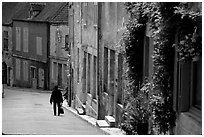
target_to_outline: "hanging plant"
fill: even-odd
[[[191,34],[185,35],[185,36],[180,42],[178,45],[178,50],[180,57],[180,61],[190,61],[194,59],[195,58],[200,56],[202,52],[202,47],[201,36],[200,38],[196,31],[197,29],[197,27],[195,27],[195,30],[193,34]]]
[[[198,27],[200,24],[198,23],[202,22],[202,13],[197,7],[196,10],[193,6],[196,4],[198,4],[195,6],[199,7],[199,4],[202,5],[199,3],[191,3],[183,2],[185,3],[180,3],[179,5],[175,7],[175,12],[174,10],[175,15],[180,16],[179,23],[181,35],[180,41],[178,45],[178,49],[177,50],[180,56],[180,61],[190,61],[197,57],[201,55],[202,51],[202,39],[200,35],[199,37],[198,31]]]

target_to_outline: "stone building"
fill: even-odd
[[[3,3],[3,11],[4,13],[3,18],[6,24],[9,20],[11,25],[10,28],[12,30],[9,34],[9,38],[13,34],[12,40],[8,40],[8,42],[6,42],[8,36],[5,32],[5,44],[9,42],[9,44],[13,43],[12,50],[10,50],[12,55],[13,61],[14,66],[13,73],[8,73],[9,77],[14,74],[13,78],[12,78],[14,86],[27,87],[39,88],[44,89],[51,89],[54,85],[58,84],[60,87],[65,88],[67,87],[67,76],[66,72],[67,66],[67,48],[68,26],[67,24],[68,20],[68,3],[61,3],[51,2],[45,3],[41,2],[37,3],[21,2],[23,3]],[[12,16],[6,12],[11,9]]]
[[[69,22],[70,30],[69,34],[71,42],[71,48],[73,53],[71,53],[71,62],[73,69],[73,87],[71,91],[73,96],[72,101],[73,106],[81,113],[84,114],[89,115],[99,120],[105,120],[105,116],[111,116],[110,118],[117,123],[121,121],[120,120],[123,104],[122,99],[122,67],[123,61],[122,56],[117,48],[117,45],[120,44],[120,40],[123,32],[125,29],[125,11],[122,3],[105,3],[85,2],[80,3],[70,3],[70,13]],[[71,26],[73,26],[74,30],[71,30]],[[117,126],[117,124],[112,126]]]

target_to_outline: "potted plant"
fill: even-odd
[[[126,134],[130,134],[147,135],[148,133],[148,123],[150,115],[149,106],[149,97],[150,87],[151,83],[147,83],[143,85],[142,88],[135,92],[132,93],[136,93],[135,94],[129,97],[129,101],[126,106],[124,112],[123,117],[123,121],[124,121],[121,125],[121,126],[124,131],[126,131]]]
[[[138,102],[137,113],[138,113],[138,117],[137,132],[139,135],[143,135],[148,134],[148,127],[149,123],[148,123],[150,115],[149,102],[149,96],[151,89],[151,83],[147,81],[145,81],[147,82],[143,84],[138,93],[138,99],[137,97]]]

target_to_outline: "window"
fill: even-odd
[[[83,94],[86,90],[86,63],[87,65],[86,60],[87,56],[86,58],[87,54],[84,50],[84,54],[83,65],[83,79],[82,77],[83,81]]]
[[[3,48],[4,50],[8,51],[8,31],[3,31],[3,45],[4,43]]]
[[[21,65],[20,62],[21,64],[20,59],[16,59],[16,73],[15,71],[16,75],[16,79],[20,80],[20,69]]]
[[[40,88],[43,88],[44,86],[44,69],[40,68],[38,70],[38,83]]]
[[[28,28],[23,28],[23,50],[24,52],[28,52]]]
[[[96,99],[96,95],[97,85],[97,60],[96,56],[94,56],[93,67],[93,94],[92,95],[94,99]]]
[[[202,71],[202,63],[201,59],[198,61],[196,61],[192,62],[192,91],[191,91],[193,95],[192,96],[192,106],[198,108],[196,109],[200,109],[201,111],[202,101],[202,97],[201,99],[202,95],[202,73],[201,75]]]
[[[91,86],[90,83],[91,79],[90,81],[91,72],[90,68],[91,70],[91,54],[88,53],[88,66],[87,79],[88,80],[87,83],[87,91],[89,94],[91,89],[90,86]]]
[[[62,64],[60,63],[58,63],[58,77],[57,82],[58,80],[58,86],[60,86],[61,88],[62,84]]]
[[[65,63],[63,66],[63,83],[67,83],[67,71],[66,73],[67,69],[67,65]]]
[[[69,50],[69,44],[68,46],[69,40],[69,39],[68,35],[65,35],[65,49],[68,50]]]
[[[118,94],[117,103],[122,104],[122,82],[123,84],[122,80],[123,68],[123,59],[122,54],[119,54],[118,57],[118,84],[117,85],[118,89],[116,90],[118,90]]]
[[[103,71],[104,75],[104,83],[103,88],[104,92],[107,92],[108,80],[108,48],[104,47],[104,73]]]
[[[36,67],[32,66],[30,67],[31,69],[31,79],[35,79],[36,77]]]
[[[97,19],[98,15],[97,2],[94,2],[94,27],[97,27]],[[95,5],[95,3],[96,3],[96,4]]]
[[[61,43],[62,41],[62,32],[57,26],[56,35],[56,42]]]
[[[21,28],[20,27],[16,27],[16,49],[17,51],[21,51]]]
[[[110,78],[109,83],[109,90],[111,95],[114,95],[114,91],[115,79],[115,51],[114,50],[110,50],[110,65],[109,78]]]
[[[144,57],[143,66],[143,73],[144,71],[143,78],[143,82],[145,82],[145,79],[149,77],[149,37],[145,36],[144,52],[144,54],[143,59]]]
[[[38,55],[42,55],[42,38],[40,37],[36,37],[36,41],[37,53]]]
[[[79,66],[80,68],[79,61],[80,57],[78,56],[80,55],[79,52],[79,48],[77,48],[77,81],[79,84]]]
[[[57,78],[57,63],[55,62],[53,62],[53,71],[52,72],[53,76],[53,80],[55,80],[56,82]]]
[[[174,93],[173,91],[174,99],[173,97],[174,105],[174,110],[178,111],[179,112],[190,112],[194,118],[194,116],[195,116],[200,118],[202,113],[201,114],[202,106],[202,60],[202,56],[197,57],[200,59],[193,61],[180,62],[180,57],[177,51],[176,52],[176,47],[175,45],[174,64]],[[176,37],[176,41],[177,45],[179,43],[182,36],[181,32],[178,32]]]
[[[28,81],[28,62],[27,61],[23,61],[23,77],[24,81]]]
[[[88,21],[88,2],[84,2],[83,5],[83,25],[86,26]]]

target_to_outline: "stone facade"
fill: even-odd
[[[68,52],[66,49],[66,37],[68,37],[68,25],[64,24],[51,24],[50,27],[50,57],[49,55],[50,63],[50,87],[48,88],[52,89],[54,85],[58,85],[57,84],[62,88],[65,89],[67,86],[67,62],[68,58],[67,54]]]
[[[7,85],[12,86],[13,86],[13,71],[12,54],[12,27],[10,26],[2,26],[2,63],[3,61],[6,68],[5,73],[5,74],[1,74],[4,75],[6,74],[6,81]]]
[[[82,3],[70,3],[70,11],[75,11],[72,13],[73,18],[73,22],[69,22],[69,26],[73,26],[74,30],[70,30],[70,40],[72,40],[72,34],[73,36],[73,46],[72,51],[74,52],[72,57],[73,71],[73,88],[72,93],[74,93],[73,102],[76,109],[81,108],[89,115],[97,119],[105,119],[105,116],[111,115],[116,119],[116,123],[121,120],[122,106],[122,67],[123,61],[122,57],[117,49],[117,45],[120,44],[120,40],[123,33],[125,29],[125,24],[126,14],[123,8],[123,3],[97,3],[93,2],[89,3],[84,2]],[[99,74],[101,77],[102,81],[99,81]],[[98,87],[103,84],[103,88]]]

